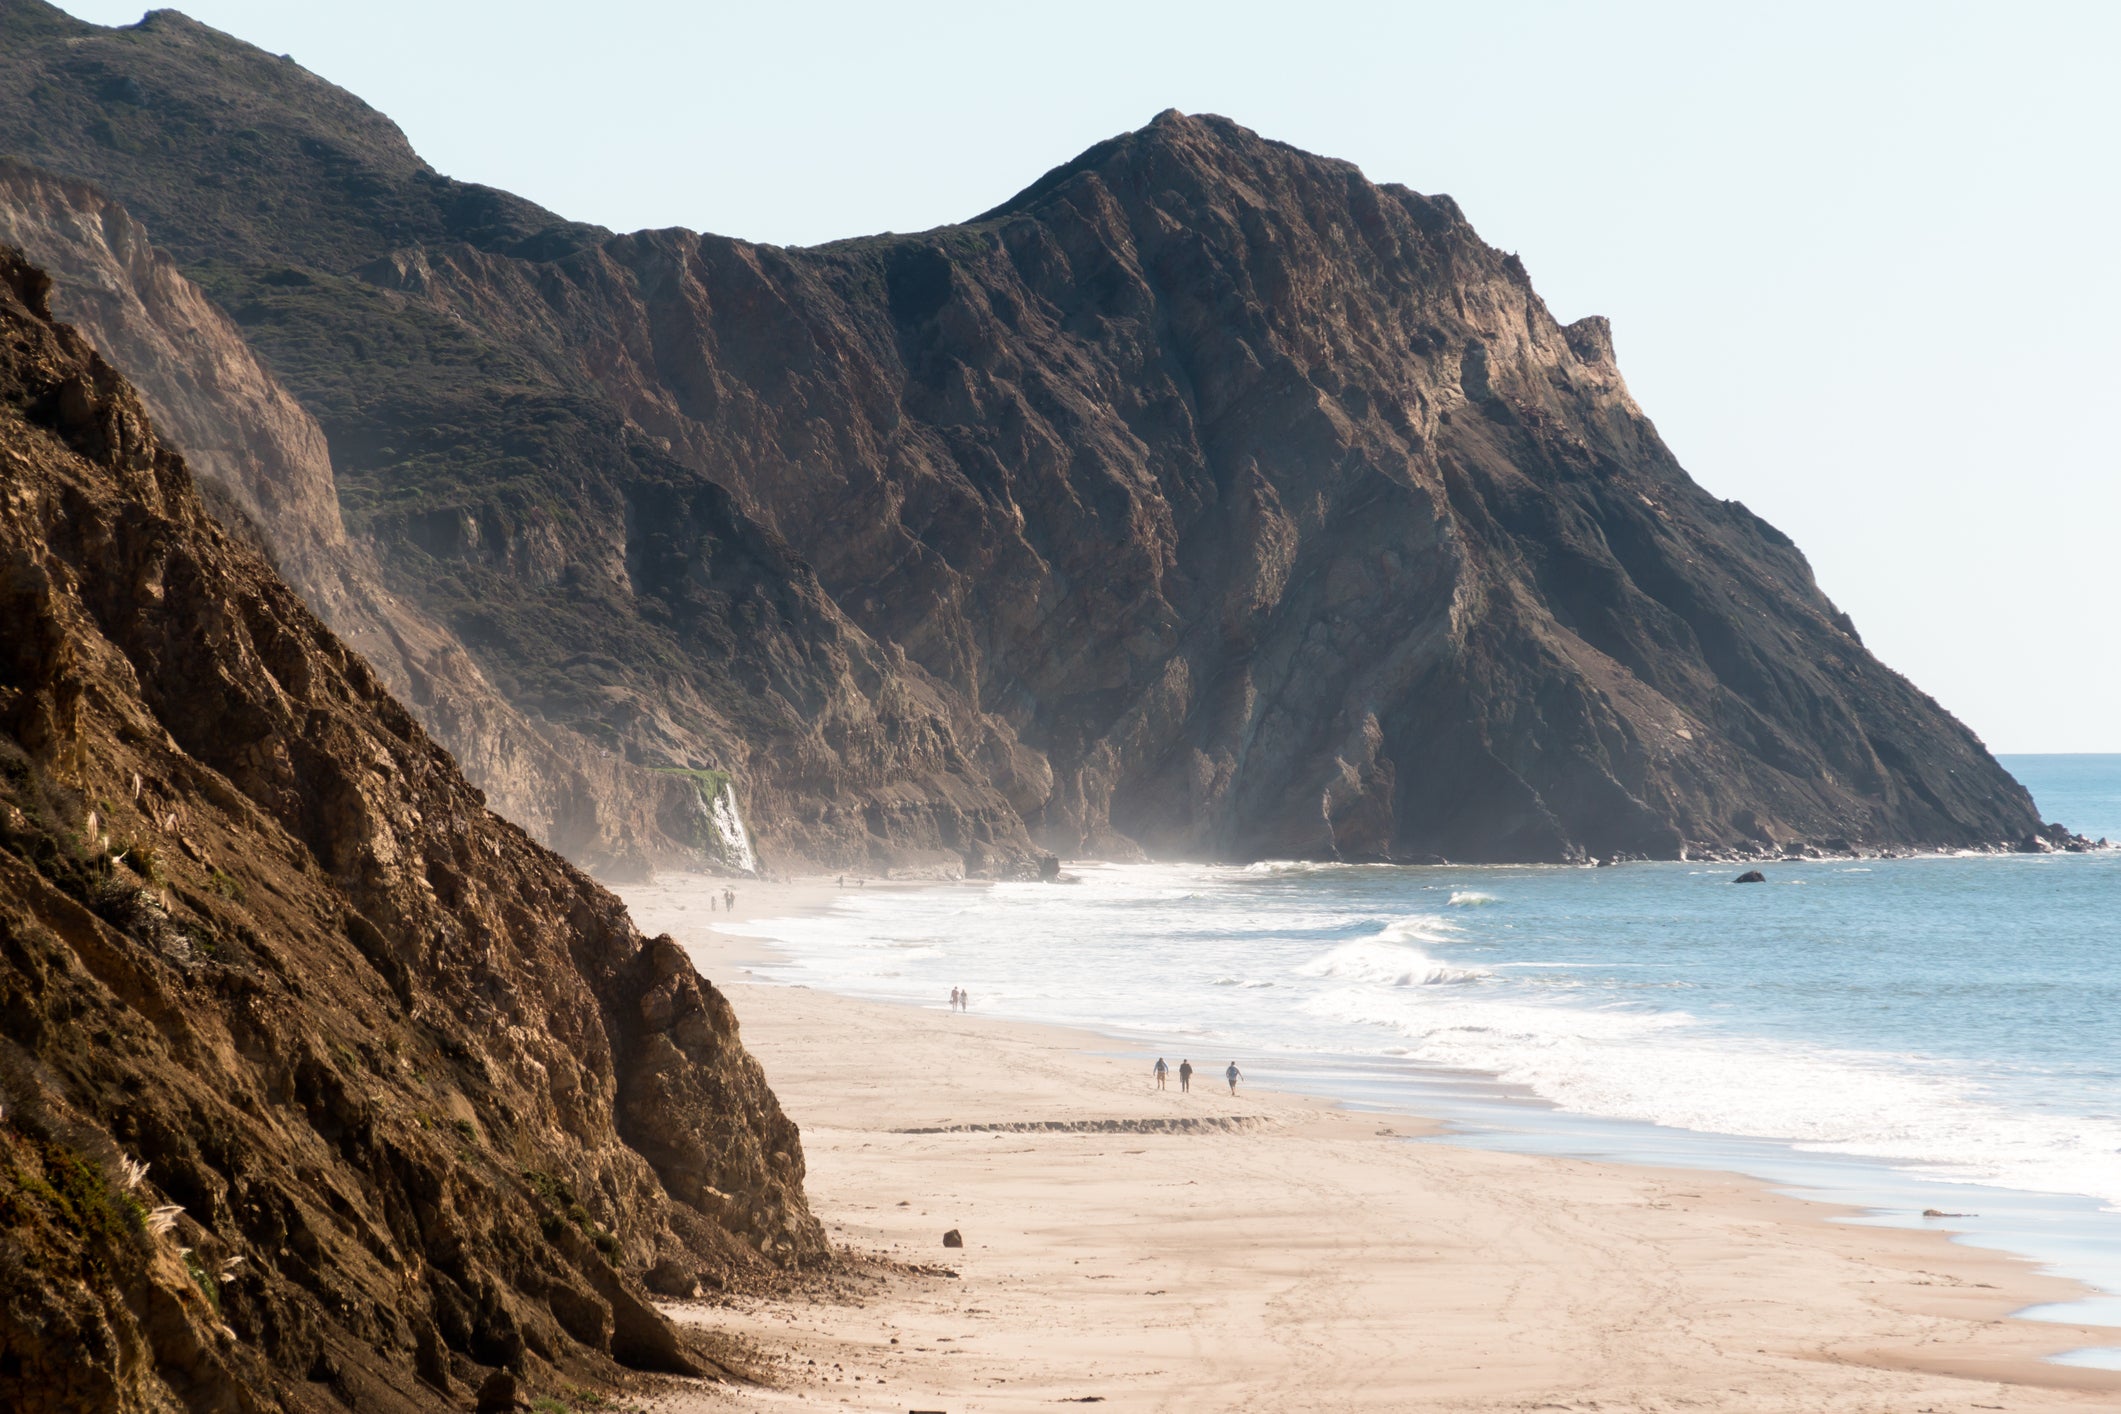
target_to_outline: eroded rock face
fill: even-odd
[[[794,252],[672,230],[612,238],[537,265],[464,248],[425,252],[420,297],[439,310],[540,309],[547,331],[635,422],[731,488],[815,565],[821,582],[873,638],[892,643],[994,725],[1013,800],[1041,840],[1068,854],[1148,850],[1189,857],[1522,860],[1773,851],[1796,839],[1858,846],[1999,844],[2030,829],[2032,803],[1967,730],[1868,653],[1786,536],[1688,479],[1625,389],[1603,319],[1556,324],[1516,260],[1481,243],[1451,200],[1368,183],[1355,168],[1265,140],[1227,120],[1171,114],[1090,152],[971,224]]]
[[[727,777],[774,865],[1026,874],[1038,855],[987,769],[989,729],[967,707],[852,626],[778,536],[748,518],[719,485],[678,465],[595,396],[584,398],[536,366],[540,341],[412,308],[396,287],[420,288],[425,258],[392,250],[406,238],[465,239],[549,254],[606,233],[560,222],[520,199],[436,177],[382,117],[300,69],[165,10],[127,31],[104,31],[33,0],[0,6],[0,127],[21,123],[0,149],[33,165],[0,165],[0,231],[59,276],[59,308],[122,356],[180,445],[198,444],[197,470],[251,514],[287,575],[334,628],[363,653],[501,809],[555,848],[616,879],[660,866],[726,870],[733,855],[697,782]],[[437,475],[426,496],[376,498],[326,464],[349,467],[410,458]],[[211,287],[204,293],[150,243],[137,209]],[[266,326],[291,337],[270,372],[251,353]],[[277,168],[331,169],[313,185]],[[379,357],[358,371],[343,356],[359,347]],[[347,536],[336,500],[342,492],[356,513]],[[92,148],[111,162],[74,162]]]
[[[735,1283],[824,1255],[823,1235],[803,1203],[800,1141],[741,1044],[729,1006],[667,939],[642,940],[615,899],[486,808],[446,755],[258,555],[212,521],[132,391],[76,333],[48,317],[49,279],[7,251],[0,255],[0,1146],[0,1402],[11,1410],[457,1409],[503,1369],[530,1391],[611,1380],[621,1368],[707,1369],[643,1297],[645,1274],[667,1289]]]
[[[390,591],[369,543],[344,534],[324,432],[253,355],[237,326],[152,246],[147,233],[123,208],[89,186],[0,162],[0,241],[15,243],[54,278],[53,308],[128,369],[158,426],[180,447],[226,524],[251,529],[289,580],[344,641],[361,651],[396,696],[414,707],[424,726],[447,746],[496,810],[587,867],[616,878],[636,877],[658,864],[711,869],[728,866],[726,844],[709,825],[696,783],[586,745],[505,699],[454,633],[408,597]]]
[[[1515,259],[1482,243],[1450,198],[1415,194],[1213,118],[1173,113],[1093,149],[966,225],[794,251],[674,230],[615,236],[432,174],[384,118],[309,74],[165,11],[115,32],[18,0],[0,80],[0,148],[96,184],[143,218],[324,431],[349,536],[372,552],[382,583],[453,637],[490,683],[574,759],[735,772],[769,855],[816,861],[1022,870],[1036,840],[1068,854],[1503,860],[1778,852],[1797,841],[1867,847],[2008,844],[2037,830],[2031,803],[1965,728],[1868,653],[1785,536],[1690,482],[1626,391],[1603,320],[1556,323]],[[212,173],[269,171],[276,205]]]

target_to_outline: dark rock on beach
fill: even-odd
[[[512,1414],[518,1403],[517,1383],[513,1375],[505,1371],[497,1371],[488,1377],[477,1393],[476,1414]]]
[[[2108,847],[2104,838],[2096,841],[2072,832],[2059,823],[2048,823],[2029,833],[2015,843],[2014,850],[2020,853],[2042,853],[2059,852],[2081,853]]]

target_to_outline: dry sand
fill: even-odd
[[[2008,1320],[2018,1307],[2082,1294],[2014,1258],[1951,1244],[1944,1235],[1833,1224],[1834,1208],[1776,1195],[1738,1176],[1512,1155],[1413,1141],[1422,1121],[1345,1112],[1316,1100],[1220,1084],[1221,1057],[1201,1056],[1193,1095],[1151,1089],[1146,1062],[1093,1035],[930,1009],[861,1002],[748,977],[762,944],[714,935],[695,897],[681,884],[627,891],[642,927],[676,934],[737,1007],[745,1039],[803,1132],[812,1205],[837,1244],[952,1274],[906,1272],[866,1283],[861,1296],[673,1307],[673,1314],[739,1332],[769,1358],[774,1384],[670,1393],[651,1406],[669,1414],[813,1408],[964,1411],[1045,1410],[1076,1400],[1116,1410],[1812,1411],[2121,1410],[2121,1374],[2046,1364],[2041,1356],[2081,1345],[2121,1345],[2121,1331]],[[739,916],[785,916],[832,893],[825,885],[739,885]],[[948,1228],[963,1231],[962,1251],[941,1245]]]

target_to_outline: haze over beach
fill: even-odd
[[[1790,9],[1745,17],[1654,5],[809,14],[282,7],[204,0],[194,13],[0,1],[0,1406],[26,1411],[951,1409],[2109,1409],[2121,1403],[2121,852],[2111,595],[2112,450],[2091,432],[2113,373],[2112,183],[2114,17],[2095,7]]]

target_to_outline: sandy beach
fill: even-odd
[[[1834,1208],[1778,1195],[1744,1177],[1504,1154],[1422,1141],[1423,1121],[1349,1112],[1313,1099],[1221,1084],[1222,1057],[1198,1056],[1193,1094],[1152,1089],[1148,1062],[1095,1035],[931,1009],[868,1003],[753,978],[762,943],[715,933],[701,893],[675,881],[626,892],[643,929],[672,932],[737,1006],[744,1037],[803,1133],[812,1206],[838,1244],[899,1263],[858,1284],[864,1294],[672,1307],[674,1314],[738,1333],[760,1353],[768,1384],[667,1393],[651,1406],[675,1414],[735,1409],[1032,1410],[1075,1401],[1126,1410],[1962,1411],[2121,1408],[2121,1373],[2054,1365],[2042,1357],[2074,1347],[2121,1344],[2121,1331],[2009,1320],[2012,1310],[2082,1294],[2013,1257],[1952,1244],[1945,1235],[1836,1224]],[[738,883],[740,918],[780,917],[823,904],[834,885]]]

